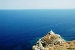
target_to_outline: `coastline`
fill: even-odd
[[[55,34],[51,29],[51,31],[47,33],[48,34],[38,40],[34,46],[32,46],[32,50],[64,50],[62,49],[66,50],[70,50],[69,49],[75,50],[75,40],[70,41],[63,39],[64,38],[59,35],[60,34]]]

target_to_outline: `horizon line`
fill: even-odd
[[[24,9],[20,8],[22,9],[19,8],[17,9],[0,9],[1,10],[50,10],[48,9],[43,9],[45,8],[41,9],[43,8],[35,9],[37,8],[33,9],[35,8],[31,9],[33,8],[29,9]],[[62,8],[62,10],[73,10],[71,9],[65,8],[67,9]],[[59,8],[58,8],[59,10],[61,9]],[[57,10],[55,9],[53,9],[53,10]],[[73,9],[75,9],[74,7]],[[52,9],[51,9],[51,10],[52,10]]]

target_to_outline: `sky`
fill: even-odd
[[[75,9],[75,0],[0,0],[0,9]]]

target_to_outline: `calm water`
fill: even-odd
[[[75,39],[75,9],[71,10],[72,9],[68,10],[61,10],[63,9],[57,10],[51,10],[47,9],[49,10],[0,10],[0,50],[31,50],[32,45],[36,44],[35,43],[39,38],[44,36],[48,32],[52,29],[55,33],[59,34],[64,38],[67,40],[71,40]]]

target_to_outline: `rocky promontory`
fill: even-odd
[[[59,34],[55,34],[51,29],[51,31],[46,34],[48,35],[46,35],[40,39],[36,42],[36,45],[32,46],[32,50],[75,50],[75,40],[71,41],[65,41]]]

